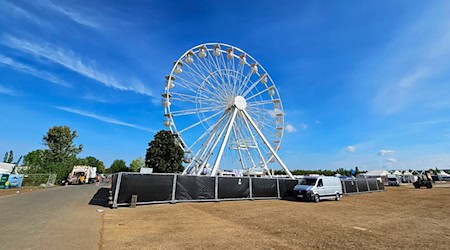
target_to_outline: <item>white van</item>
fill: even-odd
[[[319,176],[310,176],[299,179],[298,185],[294,186],[294,192],[297,198],[297,199],[301,199],[312,200],[318,202],[322,199],[332,198],[338,201],[343,195],[341,182],[339,178],[335,177]]]

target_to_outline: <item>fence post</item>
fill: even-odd
[[[118,175],[118,177],[115,188],[114,198],[112,206],[112,208],[116,208],[118,207],[117,202],[118,197],[120,188],[121,181],[122,175],[124,173],[120,172]]]
[[[215,200],[218,201],[218,176],[215,176]]]
[[[358,181],[356,179],[354,182],[356,186],[357,193],[359,193]]]
[[[366,183],[368,190],[368,192],[371,192],[369,184],[367,179],[366,178]]]
[[[280,193],[279,178],[276,178],[277,184],[277,191],[278,199],[281,199]]]
[[[249,177],[249,191],[250,195],[249,195],[251,200],[253,200],[252,187],[252,179],[253,178]]]
[[[176,193],[177,180],[177,176],[175,173],[173,179],[172,194],[172,199],[171,203],[176,203],[175,199]]]

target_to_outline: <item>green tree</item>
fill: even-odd
[[[120,159],[116,159],[112,164],[110,167],[110,169],[111,173],[124,172],[128,171],[128,169],[124,160]]]
[[[100,160],[92,156],[87,156],[89,157],[79,159],[77,160],[77,164],[81,165],[85,165],[98,168],[97,169],[97,173],[105,173],[105,167],[103,161]]]
[[[158,173],[174,173],[183,171],[182,161],[184,154],[183,150],[174,141],[174,137],[170,131],[161,130],[155,135],[153,140],[149,144],[146,154],[145,161],[145,167],[153,168],[153,172]]]
[[[133,160],[132,161],[130,165],[130,171],[134,172],[138,172],[139,170],[145,166],[145,163],[142,157],[139,157]]]
[[[58,163],[62,163],[72,161],[75,156],[82,151],[82,145],[74,146],[74,139],[78,137],[77,131],[73,131],[67,126],[54,126],[48,130],[47,134],[43,136],[44,145],[48,146],[48,152],[47,156],[49,161]]]
[[[5,152],[4,158],[3,161],[4,162],[6,163],[9,155],[8,152]]]
[[[46,151],[47,150],[43,150],[39,149],[30,152],[24,156],[24,165],[30,167],[44,167]]]

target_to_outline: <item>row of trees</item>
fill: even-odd
[[[316,174],[328,176],[333,176],[337,174],[339,174],[345,176],[350,176],[355,175],[360,173],[357,166],[354,171],[345,169],[343,168],[339,168],[334,171],[332,170],[320,170],[322,169],[316,170],[295,170],[290,172],[294,175],[303,175]],[[277,170],[276,169],[275,174],[281,174],[279,175],[285,174],[284,170]]]
[[[43,137],[43,142],[46,147],[45,149],[38,149],[30,152],[24,156],[24,165],[27,165],[26,173],[48,173],[57,174],[57,181],[60,181],[67,177],[74,165],[87,165],[96,167],[98,173],[105,173],[105,168],[104,163],[100,160],[92,156],[90,156],[83,158],[79,158],[78,155],[83,150],[83,145],[79,144],[79,145],[74,144],[74,140],[79,136],[75,130],[72,131],[68,126],[54,126],[49,129],[47,133]]]
[[[86,165],[96,167],[98,173],[110,173],[130,171],[133,172],[138,172],[141,168],[146,166],[146,161],[141,157],[134,159],[128,167],[124,160],[118,159],[113,162],[109,169],[106,169],[103,161],[91,156],[83,158],[77,156],[83,151],[83,144],[76,145],[74,141],[78,136],[77,132],[71,129],[67,126],[54,126],[49,129],[47,133],[43,137],[43,144],[47,147],[44,149],[39,149],[32,151],[25,155],[24,160],[24,165],[27,166],[26,173],[50,173],[57,174],[57,180],[60,181],[67,177],[74,165]],[[163,172],[170,169],[169,165],[174,162],[172,161],[162,165],[161,159],[156,158],[153,162],[156,163],[155,172]],[[5,154],[4,162],[13,162],[13,151]],[[159,155],[166,156],[167,154],[157,150],[155,152]],[[152,153],[147,153],[147,155],[152,155]],[[181,155],[179,164],[181,165]],[[154,148],[149,151],[153,152]],[[170,156],[171,151],[168,150]]]
[[[182,172],[184,168],[182,164],[184,154],[182,149],[178,146],[179,141],[174,138],[171,132],[162,130],[156,133],[153,140],[149,143],[145,158],[139,157],[133,160],[128,167],[124,160],[120,159],[114,160],[109,169],[105,169],[104,163],[100,160],[92,156],[81,158],[77,155],[83,151],[83,144],[75,145],[74,140],[79,136],[75,130],[72,131],[68,126],[53,126],[43,137],[43,142],[46,147],[45,149],[38,149],[28,153],[24,158],[24,164],[28,166],[27,173],[53,173],[58,175],[58,181],[67,177],[74,165],[88,165],[97,168],[97,173],[133,172],[137,172],[144,167],[153,168],[154,173],[176,173]],[[329,170],[295,170],[291,172],[295,175],[316,174],[330,175],[339,174],[349,176],[355,173],[349,170],[340,168],[335,171]],[[14,158],[12,151],[5,153],[4,162],[12,162]],[[283,170],[276,170],[275,174],[283,174]],[[358,170],[356,167],[356,174],[358,174]]]
[[[129,168],[127,165],[125,161],[121,159],[114,160],[109,170],[110,173],[123,172],[139,172],[141,168],[145,167],[145,163],[142,157],[139,157],[131,161]]]

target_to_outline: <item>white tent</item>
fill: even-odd
[[[373,171],[369,171],[363,174],[362,175],[366,177],[381,177],[386,176],[390,173],[388,171],[384,170],[371,170]]]
[[[0,162],[0,174],[7,174],[11,173],[11,172],[13,169],[15,165],[15,164]]]
[[[401,172],[397,170],[393,172],[394,175],[401,176],[403,175],[402,172]]]

